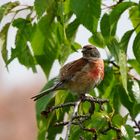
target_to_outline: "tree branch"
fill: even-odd
[[[121,135],[120,134],[121,130],[118,128],[113,126],[110,120],[108,123],[108,128],[104,129],[106,130],[101,131],[102,134],[104,134],[111,130],[111,129],[115,131],[116,131],[117,135],[117,140],[120,140],[121,139]]]
[[[140,134],[140,121],[137,122],[136,120],[133,120],[135,124],[134,128],[138,129],[138,131],[135,131],[135,134]]]
[[[90,115],[78,115],[73,117],[73,121],[72,121],[72,124],[74,124],[74,125],[79,125],[79,122],[83,123],[85,120],[88,120],[90,118]],[[56,122],[54,126],[58,127],[58,126],[64,126],[67,125],[69,123],[69,121],[66,121],[66,122]],[[75,121],[76,119],[78,119],[78,121]],[[78,122],[78,121],[80,121]]]
[[[103,99],[95,98],[92,96],[88,94],[84,94],[86,95],[81,95],[79,100],[75,102],[70,102],[63,104],[61,104],[56,106],[48,107],[44,112],[43,110],[41,114],[45,116],[47,119],[48,115],[48,114],[57,109],[65,107],[69,107],[73,106],[74,107],[73,112],[71,116],[69,121],[63,122],[64,121],[60,122],[56,122],[54,126],[58,127],[59,126],[63,126],[67,125],[67,129],[66,136],[64,140],[68,140],[70,133],[71,125],[77,125],[84,131],[90,132],[95,134],[94,135],[93,140],[96,140],[97,137],[96,130],[95,128],[87,128],[84,126],[83,125],[84,122],[89,119],[94,112],[95,107],[95,103],[98,103],[100,105],[100,109],[103,110],[102,104],[106,103],[110,101],[107,99]],[[78,110],[79,106],[82,102],[86,102],[84,101],[90,102],[91,105],[89,109],[89,114],[83,115],[78,115]]]
[[[49,113],[57,109],[65,107],[74,106],[75,106],[76,103],[74,102],[67,102],[69,103],[62,104],[55,106],[50,107],[52,108],[48,107],[45,111],[43,111],[40,113],[47,118]]]

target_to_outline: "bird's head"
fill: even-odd
[[[97,48],[91,45],[87,45],[82,48],[83,57],[87,58],[91,57],[90,58],[94,57],[92,58],[100,58],[100,54]]]

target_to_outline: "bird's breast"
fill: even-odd
[[[99,81],[103,80],[104,76],[104,63],[102,59],[97,60],[99,61],[94,61],[90,63],[90,69],[88,75],[89,73],[89,77],[90,77],[95,81]]]
[[[94,61],[94,62],[89,63],[83,67],[83,69],[75,74],[75,75],[68,83],[68,87],[70,90],[81,94],[81,93],[85,93],[89,91],[92,88],[99,84],[102,80],[104,76],[104,65],[103,61],[99,62],[98,61]]]

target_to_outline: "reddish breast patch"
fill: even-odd
[[[90,76],[93,78],[98,77],[98,76],[100,72],[98,69],[92,69],[94,70],[90,71]]]
[[[99,78],[103,80],[104,76],[104,63],[102,59],[100,59],[95,61],[94,61],[90,63],[90,71],[89,75],[94,79],[95,79],[95,80]]]

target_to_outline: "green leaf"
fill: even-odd
[[[7,23],[3,28],[0,33],[0,38],[1,46],[0,46],[2,49],[1,50],[3,59],[5,62],[6,63],[7,63],[8,57],[7,44],[8,31],[9,29],[10,23]]]
[[[99,32],[95,32],[97,33],[93,33],[93,35],[89,38],[89,42],[97,47],[104,48],[105,46],[105,42],[103,37],[101,33]]]
[[[113,130],[111,130],[107,132],[106,135],[101,135],[103,134],[99,135],[99,140],[114,140],[112,139],[116,140],[114,139],[118,140],[116,139],[117,135],[116,137],[116,132]]]
[[[28,68],[32,68],[34,72],[35,70],[36,72],[35,63],[36,65],[35,59],[31,52],[30,48],[27,42],[30,41],[32,34],[32,26],[30,22],[30,21],[24,19],[18,18],[20,19],[16,19],[13,23],[13,26],[18,28],[17,34],[16,35],[15,48],[12,48],[11,51],[11,56],[7,63],[8,64],[16,58],[18,58],[19,62]]]
[[[101,11],[101,0],[80,0],[74,1],[76,0],[71,0],[70,4],[71,6],[72,11],[75,13],[81,24],[82,24],[88,29],[92,32],[96,32],[97,30],[98,21],[100,17]]]
[[[131,116],[132,116],[133,112],[133,109],[134,103],[131,101],[129,96],[121,85],[120,84],[117,88],[116,86],[116,91],[118,95],[119,93],[120,100],[122,104],[123,105],[128,109]]]
[[[53,118],[51,120],[47,133],[48,134],[47,138],[48,140],[55,140],[56,137],[57,135],[57,134],[60,134],[62,131],[63,130],[63,126],[56,127],[54,126],[55,122],[56,122],[57,118],[56,118],[56,115],[53,116]],[[64,118],[63,118],[64,117],[64,113],[59,114],[61,115],[61,122]],[[47,122],[49,122],[47,121]],[[53,114],[53,113],[52,113]],[[55,114],[55,113],[54,114]],[[41,139],[42,140],[42,139]],[[45,140],[45,139],[44,140]]]
[[[64,2],[62,1],[58,1],[57,4],[57,12],[56,13],[58,22],[60,22],[63,26],[64,24]]]
[[[114,56],[115,59],[118,63],[119,59],[118,57],[119,51],[119,44],[118,40],[114,37],[111,37],[109,41],[108,43],[107,41],[107,46],[109,50],[110,51],[112,56]]]
[[[111,31],[110,27],[111,29],[110,24],[110,16],[109,15],[105,13],[102,18],[101,21],[100,26],[101,32],[102,34],[105,39],[109,39],[110,35],[110,29]]]
[[[136,58],[138,62],[139,64],[140,62],[140,54],[139,56],[140,52],[140,46],[139,48],[140,44],[140,31],[136,36],[134,40],[133,47],[133,51]]]
[[[66,29],[66,34],[68,39],[71,40],[69,39],[74,39],[78,28],[80,23],[79,22],[77,18],[69,24]]]
[[[123,117],[119,114],[115,114],[117,115],[113,116],[112,122],[114,126],[118,127],[118,128],[122,127],[120,126],[124,124],[123,119]]]
[[[134,102],[138,102],[136,100],[138,99],[136,98],[135,97],[135,90],[137,94],[137,87],[139,87],[138,84],[134,79],[132,80],[129,79],[127,85],[128,83],[128,89],[129,95],[133,103]]]
[[[132,89],[135,101],[136,101],[136,103],[140,104],[140,85],[139,81],[135,80],[133,80],[133,84]]]
[[[37,26],[34,32],[33,36],[31,40],[31,45],[35,56],[40,55],[44,55],[44,50],[45,38],[42,33],[38,27]]]
[[[51,121],[50,122],[50,123],[47,129],[48,137],[46,138],[50,139],[48,140],[55,139],[56,135],[62,132],[63,128],[63,126],[56,127],[53,125],[57,122],[62,122],[64,120],[66,112],[68,115],[70,108],[71,107],[63,107],[65,108],[58,109],[51,114],[55,113],[54,114],[54,115]],[[58,91],[56,94],[55,99],[55,103],[52,105],[56,104],[54,105],[58,104],[57,105],[59,104],[63,104],[64,100],[66,103],[70,101],[66,101],[69,100],[71,101],[72,98],[70,97],[73,95],[69,95],[68,92],[64,91]],[[53,106],[50,104],[48,104],[48,106]]]
[[[67,59],[69,55],[73,52],[72,48],[73,47],[69,45],[71,44],[66,43],[68,44],[62,44],[60,47],[59,53],[58,57],[57,57],[60,63],[60,64],[64,64],[64,63]]]
[[[72,52],[77,52],[77,50],[82,48],[81,45],[76,42],[74,42],[71,46]]]
[[[112,91],[113,95],[108,98],[112,98],[112,103],[114,108],[115,113],[119,114],[120,113],[120,108],[121,108],[121,102],[120,102],[120,99],[119,96],[116,90],[116,86],[115,85],[116,83],[114,84],[113,91]],[[116,81],[115,81],[116,82]]]
[[[120,17],[123,13],[124,11],[133,6],[137,4],[133,2],[123,2],[119,4],[113,8],[110,14],[110,18],[111,30],[111,35],[113,35],[114,36],[116,32],[117,24]]]
[[[35,56],[39,65],[41,66],[45,73],[48,78],[49,74],[49,73],[52,67],[52,65],[56,59],[58,59],[60,63],[64,63],[68,56],[71,52],[71,46],[68,41],[65,37],[64,30],[63,26],[58,22],[53,22],[52,18],[54,17],[46,15],[43,17],[42,17],[37,26],[37,27],[39,30],[39,34],[36,33],[35,38],[39,35],[42,36],[42,39],[39,41],[37,46],[35,45],[36,40],[34,38],[34,43],[32,42],[33,51],[35,51]],[[38,51],[39,49],[39,53]]]
[[[138,104],[136,104],[138,103],[134,104],[133,109],[133,113],[132,111],[131,117],[134,119],[139,115],[140,111],[139,107],[140,109],[140,103]]]
[[[130,30],[126,32],[123,36],[119,44],[120,49],[119,50],[119,55],[118,53],[119,57],[118,56],[119,60],[119,64],[120,68],[119,71],[120,69],[121,78],[123,86],[126,91],[126,93],[128,93],[127,88],[127,53],[126,55],[127,51],[128,45],[130,38],[134,31],[135,30]]]
[[[47,2],[47,14],[55,16],[53,15],[57,15],[58,3],[58,1],[54,0],[46,0]]]
[[[140,109],[140,82],[136,80],[132,79],[134,80],[129,80],[128,83],[128,87],[129,95],[131,99],[133,104],[131,114],[131,116],[134,120],[135,118],[139,113],[140,111],[139,107]]]
[[[136,31],[138,33],[140,32],[140,9],[139,9],[139,6],[140,4],[134,7],[133,7],[129,10],[129,17],[132,23],[134,28],[136,28]],[[137,27],[137,28],[136,27]]]
[[[139,135],[135,137],[138,139],[136,140],[140,140],[140,135]]]
[[[42,14],[46,11],[47,5],[47,1],[49,0],[35,0],[34,5],[35,5],[35,9],[37,13],[37,14],[39,17],[43,15]]]
[[[32,43],[33,51],[35,51],[36,57],[38,63],[42,68],[47,76],[49,76],[49,73],[51,69],[53,63],[55,59],[57,59],[59,51],[60,43],[61,40],[62,42],[63,36],[60,40],[62,29],[59,34],[59,40],[58,37],[58,33],[57,35],[59,28],[61,28],[58,23],[50,22],[51,18],[52,17],[44,16],[39,22],[37,28],[37,32],[40,34],[35,33],[35,35],[32,41],[35,41],[33,42]],[[35,44],[36,40],[35,39],[38,35],[42,37],[40,41],[38,41],[37,47]],[[38,51],[39,49],[39,53]]]
[[[61,91],[57,92],[57,95],[55,97],[55,105],[63,104],[64,103],[66,98],[67,98],[68,94],[66,91]],[[60,117],[60,113],[61,115],[62,111],[61,109],[57,109],[56,112],[57,119],[61,118]]]
[[[35,4],[35,9],[39,18],[46,12],[48,15],[54,15],[52,16],[56,15],[56,11],[57,7],[56,2],[55,0],[35,0],[34,6]]]
[[[104,89],[103,94],[104,92],[103,97],[106,98],[110,98],[112,91],[113,88],[115,84],[115,79],[113,71],[113,69],[108,67],[109,68],[105,67],[105,77],[102,84],[103,86],[103,91]]]
[[[91,105],[89,102],[84,102],[84,104],[83,102],[79,108],[80,111],[78,111],[82,114],[83,112],[84,114],[89,113],[89,109]]]
[[[140,74],[140,65],[137,61],[136,59],[131,59],[127,61],[129,62],[128,63]]]
[[[17,29],[22,31],[23,29],[24,32],[22,33],[26,35],[25,36],[29,42],[31,40],[33,28],[32,27],[31,21],[27,19],[19,18],[14,20],[12,25],[17,28]],[[24,31],[24,30],[26,26],[26,30]]]
[[[64,3],[64,11],[65,15],[69,14],[71,9],[70,8],[70,0],[65,0]]]
[[[98,131],[102,130],[106,127],[104,126],[108,126],[106,125],[108,124],[106,114],[104,112],[100,113],[99,112],[95,112],[92,116],[91,120],[90,121],[90,122],[93,121],[91,122],[93,123],[89,123],[88,127],[90,128],[94,128]]]
[[[119,52],[119,58],[118,56],[119,60],[119,63],[120,69],[119,69],[121,76],[122,83],[124,88],[126,92],[127,93],[128,93],[127,86],[127,58],[125,57],[127,57],[124,51],[125,50],[120,49]]]
[[[134,129],[129,125],[125,125],[125,128],[129,137],[129,139],[133,139],[135,135]]]
[[[61,122],[64,121],[66,112],[69,116],[71,112],[70,111],[71,108],[69,107],[65,107],[61,109],[60,108],[59,116],[57,116],[55,112],[59,111],[57,110],[53,112],[51,112],[51,113],[48,117],[46,121],[47,123],[47,129],[48,137],[46,137],[50,140],[51,140],[55,139],[56,135],[62,132],[62,131],[64,127],[62,126],[56,127],[53,125],[57,122]],[[65,91],[63,91],[63,94],[62,91],[59,91],[57,92],[55,97],[56,100],[55,101],[57,100],[59,103],[60,105],[60,101],[58,100],[60,99],[62,102],[65,100],[66,104],[68,102],[75,101],[75,98],[73,101],[73,96],[67,92]],[[53,101],[53,104],[50,104],[49,102],[48,106],[51,106],[55,104]],[[62,92],[63,95],[61,95]],[[58,97],[61,96],[61,98]],[[57,99],[56,98],[60,98],[59,99]],[[50,115],[52,114],[53,116]],[[57,95],[58,94],[60,95]]]
[[[134,31],[134,29],[127,31],[123,36],[120,42],[120,50],[121,48],[124,52],[125,54],[127,51],[127,49],[129,41]]]
[[[134,138],[135,134],[134,129],[129,125],[125,125],[123,128],[122,132],[124,140],[132,140]]]
[[[81,129],[77,126],[72,125],[71,128],[71,130],[69,140],[75,140],[73,139],[78,138],[79,139],[81,135],[84,135],[84,133],[82,129]]]
[[[14,8],[20,4],[19,1],[14,1],[16,2],[9,2],[5,4],[0,7],[0,23],[2,19],[2,18],[8,14],[9,14],[10,11]]]

